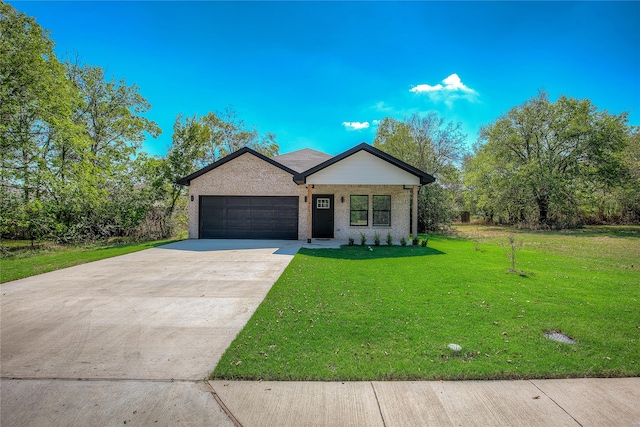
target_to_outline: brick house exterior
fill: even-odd
[[[347,242],[349,236],[358,241],[362,232],[371,243],[376,232],[384,242],[389,232],[396,243],[403,237],[407,238],[416,231],[417,214],[412,215],[415,223],[411,225],[412,194],[416,195],[418,186],[434,182],[434,177],[364,143],[334,157],[307,148],[270,159],[248,148],[244,148],[178,181],[178,183],[189,186],[189,238],[284,238],[310,241],[314,238],[331,238]]]

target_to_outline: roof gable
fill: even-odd
[[[357,146],[318,165],[304,172],[294,175],[294,181],[299,184],[306,183],[309,178],[315,174],[318,176],[326,179],[328,174],[321,173],[324,171],[329,172],[329,169],[344,172],[344,168],[335,166],[340,162],[344,162],[345,167],[349,163],[356,168],[361,168],[360,172],[369,176],[361,176],[362,182],[341,182],[344,184],[372,184],[377,183],[382,184],[386,183],[395,184],[417,184],[424,185],[435,181],[434,177],[388,154],[365,143],[362,143]],[[391,179],[391,181],[383,182],[382,177],[379,177],[380,182],[377,182],[376,177],[377,170],[372,168],[364,169],[366,158],[362,156],[363,151],[375,157],[374,162],[369,164],[374,167],[387,166],[393,166],[385,171],[386,177]],[[418,179],[410,182],[404,182],[407,174]],[[394,169],[393,167],[400,169],[400,171]],[[361,154],[354,157],[357,153]],[[380,160],[387,163],[381,163]],[[357,170],[353,171],[357,174]]]
[[[350,177],[357,176],[357,172],[349,174],[344,173],[346,169],[359,167],[362,175],[362,184],[418,184],[423,185],[436,181],[433,176],[414,167],[366,143],[362,143],[334,157],[318,151],[309,149],[300,150],[273,158],[269,158],[247,147],[242,148],[207,166],[177,181],[181,185],[189,185],[192,180],[246,153],[250,154],[292,175],[294,182],[299,185],[306,183],[308,178],[316,174],[316,177],[326,179],[331,172],[337,172],[333,183],[340,184],[357,184],[357,182],[340,181],[338,175]],[[367,161],[363,153],[376,157]],[[311,164],[316,165],[302,172],[302,168]],[[418,179],[406,180],[407,174]],[[368,174],[368,180],[363,176]]]
[[[211,164],[177,181],[177,184],[190,186],[190,181],[224,164],[246,153],[253,155],[264,161],[277,167],[292,175],[292,176],[298,173],[298,172],[290,168],[247,147],[243,147],[242,149],[238,150]]]

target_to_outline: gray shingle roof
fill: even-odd
[[[274,157],[271,159],[297,172],[303,172],[332,158],[333,156],[311,149],[307,148]]]

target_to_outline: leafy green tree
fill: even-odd
[[[64,75],[64,68],[53,52],[54,45],[48,34],[31,18],[17,11],[7,3],[0,3],[0,196],[3,214],[1,233],[9,232],[34,238],[44,235],[49,227],[35,225],[51,222],[45,216],[51,213],[40,201],[50,198],[50,182],[54,173],[51,168],[50,159],[51,153],[60,149],[61,141],[66,140],[73,144],[78,131],[72,120],[73,107],[77,99],[77,94]],[[34,215],[33,221],[27,220],[25,215]]]
[[[60,64],[53,50],[55,44],[36,22],[5,3],[0,3],[0,127],[0,206],[2,210],[0,232],[4,236],[36,238],[53,237],[65,241],[130,234],[148,203],[136,186],[135,163],[142,141],[149,135],[154,136],[159,133],[158,126],[143,116],[150,107],[135,86],[129,86],[123,81],[106,80],[101,68],[75,64]]]
[[[232,107],[228,107],[222,112],[213,112],[209,113],[201,119],[208,130],[209,134],[208,143],[205,150],[205,155],[202,159],[204,164],[209,164],[244,147],[249,147],[269,157],[277,156],[279,149],[275,134],[269,133],[261,136],[255,128],[249,128]]]
[[[163,178],[156,181],[156,188],[164,187],[167,195],[166,208],[164,217],[168,223],[173,217],[176,207],[180,204],[180,199],[185,193],[184,186],[177,184],[177,181],[203,167],[211,160],[211,130],[209,120],[211,114],[200,120],[196,115],[185,118],[180,114],[175,120],[172,139],[172,144],[168,151],[160,170],[161,172],[158,176]]]
[[[57,203],[62,207],[58,222],[69,228],[71,237],[89,236],[93,238],[106,238],[112,236],[131,235],[145,216],[145,204],[138,187],[136,159],[143,142],[148,136],[155,137],[161,132],[156,123],[143,116],[151,107],[136,85],[128,85],[125,80],[106,79],[102,68],[75,62],[66,63],[66,75],[80,96],[75,106],[73,120],[82,131],[83,149],[80,154],[72,157],[74,167],[73,174],[66,177],[61,174],[62,180]],[[69,155],[59,154],[61,164],[70,159]],[[70,187],[75,187],[73,192],[64,191]]]
[[[244,146],[248,146],[268,156],[276,155],[279,148],[274,134],[260,135],[255,129],[247,127],[231,107],[223,112],[185,119],[179,116],[174,127],[173,144],[165,158],[149,157],[140,150],[145,139],[159,135],[158,125],[144,115],[151,107],[136,85],[106,77],[102,68],[74,62],[60,63],[53,50],[54,44],[47,33],[31,18],[0,1],[0,231],[1,236],[29,238],[33,240],[45,237],[66,241],[105,239],[110,237],[140,235],[163,237],[170,235],[176,220],[182,218],[186,201],[176,180]]]
[[[151,107],[147,100],[140,94],[137,85],[128,85],[124,79],[117,81],[113,78],[107,80],[101,67],[68,62],[66,68],[68,78],[81,94],[81,103],[75,114],[74,119],[77,123],[82,125],[85,133],[90,142],[89,149],[92,156],[92,162],[102,170],[108,169],[127,162],[141,147],[148,135],[155,138],[162,132],[154,121],[147,119],[144,115]]]
[[[456,202],[461,191],[458,165],[464,153],[464,145],[466,137],[461,131],[459,123],[448,122],[433,111],[424,116],[415,114],[406,118],[402,121],[392,118],[385,118],[380,122],[374,141],[374,146],[412,165],[433,175],[436,179],[436,183],[421,187],[418,199],[418,227],[420,231],[437,229],[450,224],[455,217],[458,207]]]
[[[554,103],[550,101],[547,94],[543,91],[521,106],[516,107],[480,130],[480,142],[475,149],[474,157],[467,160],[465,167],[467,188],[475,199],[476,207],[491,217],[498,213],[504,221],[510,223],[528,221],[543,226],[571,226],[579,222],[579,208],[584,202],[585,195],[593,192],[595,187],[611,189],[622,182],[625,171],[620,158],[627,140],[627,114],[614,115],[596,109],[589,100],[579,100],[562,96]]]
[[[628,174],[622,185],[617,188],[613,195],[616,202],[616,206],[619,206],[620,218],[621,222],[634,223],[640,223],[640,127],[634,127],[629,134],[628,139],[628,143],[621,156],[623,164]]]

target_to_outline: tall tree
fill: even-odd
[[[244,147],[249,147],[271,158],[279,153],[279,147],[274,133],[268,133],[262,136],[255,128],[247,126],[232,107],[228,107],[222,112],[211,112],[202,118],[202,123],[207,127],[209,134],[209,139],[205,152],[204,163],[208,164],[213,162]]]
[[[516,107],[480,130],[480,142],[475,151],[475,158],[467,163],[467,186],[477,192],[476,197],[485,199],[484,209],[491,211],[504,211],[507,200],[518,207],[520,216],[526,215],[535,207],[533,214],[536,222],[543,226],[558,225],[569,225],[577,220],[581,195],[589,192],[594,185],[609,188],[620,183],[623,175],[620,154],[626,145],[627,123],[627,114],[614,115],[596,109],[589,100],[579,100],[562,96],[555,102],[551,102],[545,92],[541,92],[521,106]],[[495,169],[486,171],[487,165],[494,165]],[[517,219],[512,216],[507,221],[512,222]]]
[[[622,161],[627,172],[627,176],[622,185],[615,190],[614,195],[616,204],[619,208],[620,220],[624,222],[640,223],[640,127],[635,127],[631,129],[628,138],[628,143],[622,154]]]
[[[0,196],[3,213],[0,233],[25,233],[31,238],[36,238],[50,228],[47,217],[47,207],[41,201],[50,195],[49,184],[52,177],[49,161],[50,153],[58,149],[61,141],[68,140],[70,145],[78,142],[77,131],[72,120],[73,107],[77,99],[76,92],[65,78],[64,69],[53,51],[54,45],[48,34],[33,19],[17,11],[10,5],[0,2]]]
[[[101,67],[80,64],[76,61],[66,63],[67,76],[80,93],[82,101],[74,116],[74,120],[83,126],[84,131],[90,142],[89,149],[92,155],[94,164],[102,169],[109,168],[121,163],[127,163],[130,158],[135,155],[148,135],[156,137],[162,132],[154,121],[147,119],[144,115],[151,107],[147,100],[140,94],[137,85],[128,85],[124,79],[117,81],[113,78],[107,80]]]
[[[139,93],[139,89],[135,84],[130,85],[123,79],[117,81],[113,78],[107,79],[101,68],[81,63],[77,61],[66,63],[66,75],[80,95],[80,100],[74,112],[74,122],[82,129],[86,148],[83,153],[87,161],[80,173],[82,185],[74,194],[83,198],[79,203],[72,195],[60,203],[70,210],[74,207],[85,213],[82,218],[91,234],[104,236],[130,233],[135,226],[134,218],[138,218],[143,214],[133,213],[140,211],[140,195],[136,188],[136,172],[139,168],[135,163],[143,142],[148,136],[155,137],[161,132],[156,123],[143,116],[151,107],[147,100]]]
[[[456,202],[460,179],[458,165],[464,153],[464,145],[466,137],[461,131],[461,124],[447,121],[435,112],[430,112],[424,116],[415,114],[406,118],[402,121],[392,118],[385,118],[380,122],[374,141],[374,146],[436,177],[436,183],[421,187],[418,202],[419,230],[432,230],[449,225],[456,215]]]
[[[206,119],[199,119],[196,115],[185,118],[181,114],[175,120],[172,139],[172,144],[167,153],[162,168],[162,180],[156,181],[156,186],[165,186],[167,195],[165,218],[169,222],[180,199],[184,192],[184,188],[177,181],[203,167],[211,160],[210,156],[211,132]]]

